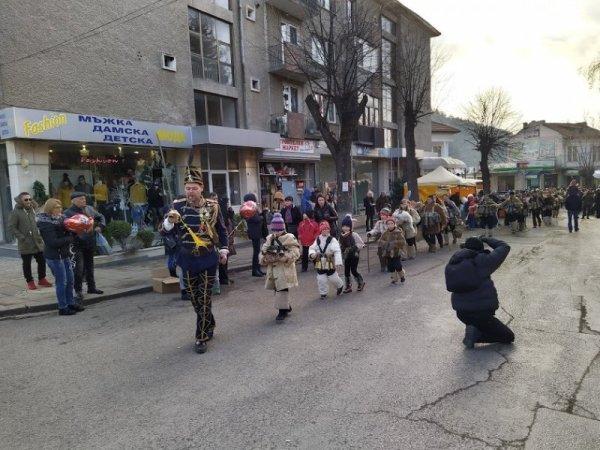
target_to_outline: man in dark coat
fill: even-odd
[[[363,204],[365,209],[366,221],[366,232],[368,232],[372,229],[374,224],[375,208],[375,201],[373,192],[369,190],[366,197],[363,200]]]
[[[568,222],[568,229],[570,233],[572,232],[574,227],[575,232],[579,231],[578,215],[582,209],[582,194],[577,185],[575,180],[572,180],[567,190],[565,201],[565,209],[567,210]]]
[[[284,207],[280,211],[285,223],[287,233],[291,233],[297,238],[298,236],[298,224],[302,221],[303,217],[300,208],[293,205],[293,196],[287,196],[284,201]]]
[[[510,250],[510,246],[503,241],[492,238],[485,238],[469,237],[462,248],[452,256],[445,269],[446,287],[452,293],[451,298],[452,306],[458,317],[466,326],[465,335],[463,342],[467,348],[473,348],[475,343],[490,343],[494,342],[509,343],[514,342],[514,333],[495,316],[495,311],[499,308],[498,295],[491,277],[492,273],[497,270],[506,258]],[[484,242],[491,247],[492,251],[484,250]]]
[[[76,296],[76,301],[80,303],[83,299],[82,287],[84,274],[86,279],[88,294],[103,294],[103,290],[97,289],[94,274],[94,258],[96,243],[96,238],[95,233],[101,232],[105,225],[105,217],[87,204],[87,196],[85,192],[74,191],[71,195],[72,206],[64,212],[65,217],[71,217],[77,214],[83,214],[94,219],[94,228],[88,232],[77,235],[74,241],[75,264],[74,271],[74,288]]]
[[[253,249],[252,264],[252,276],[257,277],[262,277],[266,275],[261,271],[259,263],[259,256],[261,249],[261,240],[263,236],[262,232],[263,220],[263,216],[258,213],[253,216],[244,220],[246,220],[248,238],[251,240]],[[244,202],[250,201],[257,202],[256,194],[248,193],[243,198]]]

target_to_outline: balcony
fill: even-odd
[[[266,3],[271,5],[276,8],[285,13],[301,20],[303,20],[309,13],[309,11],[317,6],[318,2],[317,0],[266,0]]]
[[[384,147],[384,132],[383,128],[370,127],[359,125],[355,131],[353,139],[355,143],[365,145],[381,148]]]
[[[311,116],[305,115],[301,113],[291,112],[283,114],[271,115],[271,132],[278,133],[283,137],[286,137],[292,139],[321,139],[321,134],[318,130],[314,121]]]
[[[280,43],[269,47],[269,73],[291,80],[303,83],[307,80],[306,74],[298,68],[295,61],[302,60],[302,49],[295,45],[287,43],[283,44]]]

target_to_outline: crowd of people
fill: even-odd
[[[477,342],[512,342],[514,335],[493,316],[498,306],[497,294],[490,277],[506,257],[511,248],[504,242],[493,238],[494,228],[505,225],[515,234],[527,231],[529,217],[533,227],[554,226],[561,206],[567,210],[569,232],[579,232],[579,219],[600,218],[600,190],[580,189],[573,180],[566,189],[535,189],[517,192],[471,194],[465,200],[442,191],[428,196],[424,202],[414,202],[404,198],[395,209],[384,192],[376,200],[370,191],[364,199],[367,243],[376,243],[381,272],[389,272],[391,284],[406,283],[405,264],[417,256],[417,241],[424,240],[430,253],[457,243],[464,229],[483,231],[481,238],[469,238],[451,259],[446,270],[446,280],[458,318],[466,324],[465,345],[471,348]],[[339,218],[333,198],[306,189],[300,206],[295,205],[292,197],[285,197],[279,211],[271,212],[260,208],[255,194],[249,192],[243,199],[253,210],[244,217],[253,250],[251,276],[265,278],[265,289],[273,293],[278,322],[282,322],[292,310],[291,289],[298,287],[296,263],[300,262],[302,273],[314,267],[318,295],[326,300],[332,287],[335,296],[363,291],[367,282],[358,270],[361,251],[367,244],[354,229],[356,220],[350,215]],[[182,299],[191,301],[196,314],[195,351],[204,354],[216,328],[211,299],[222,287],[233,283],[228,273],[228,258],[235,254],[234,234],[238,226],[227,198],[218,199],[214,193],[204,198],[202,172],[194,167],[187,167],[184,181],[185,194],[174,201],[160,226],[171,275],[180,278]],[[16,206],[9,220],[11,232],[17,237],[23,264],[23,272],[29,289],[37,289],[31,270],[32,258],[38,262],[38,286],[53,286],[46,278],[46,263],[54,275],[59,315],[72,315],[83,310],[83,281],[87,283],[87,294],[102,294],[95,284],[93,259],[96,234],[104,228],[103,216],[86,204],[86,192],[72,192],[70,207],[64,211],[62,201],[50,198],[38,214],[30,193],[23,192],[15,199]],[[93,218],[93,227],[75,232],[65,226],[65,221],[77,215]],[[474,287],[470,287],[476,277],[483,279]],[[484,243],[491,247],[492,251],[484,250]]]

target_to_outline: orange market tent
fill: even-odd
[[[474,193],[476,188],[474,184],[471,185],[470,180],[466,180],[458,176],[453,174],[441,166],[438,166],[435,170],[417,179],[419,195],[419,199],[423,201],[430,195],[435,194],[439,191],[443,191],[451,194],[458,191],[462,197],[464,193]],[[405,192],[407,191],[405,187]]]

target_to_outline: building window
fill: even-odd
[[[382,39],[381,51],[382,55],[382,72],[383,76],[391,78],[395,68],[395,46],[390,40]]]
[[[246,5],[246,17],[247,19],[252,21],[256,21],[256,9],[249,5]]]
[[[284,23],[281,23],[281,36],[282,42],[284,42],[296,45],[298,44],[298,32],[296,27],[292,25]]]
[[[573,162],[578,160],[578,154],[577,147],[575,146],[569,146],[567,149],[567,161],[569,162]]]
[[[382,90],[382,104],[383,122],[395,122],[396,118],[394,102],[394,96],[392,87],[387,85],[383,85]]]
[[[234,86],[234,77],[232,61],[231,32],[230,24],[188,7],[188,23],[190,39],[190,47],[192,55],[192,69],[194,77],[211,80],[221,84]]]
[[[311,56],[313,60],[317,63],[321,65],[325,65],[325,56],[324,47],[321,41],[314,35],[311,40]]]
[[[214,4],[217,6],[230,10],[230,7],[229,0],[209,0],[209,2]]]
[[[387,17],[385,16],[381,16],[381,21],[382,31],[395,35],[396,33],[396,23]]]
[[[209,94],[203,92],[195,91],[194,96],[196,119],[196,125],[212,125],[237,128],[237,120],[236,103],[235,99]]]
[[[442,145],[440,144],[434,144],[432,147],[432,152],[439,156],[442,156]]]
[[[283,85],[283,100],[284,112],[300,112],[300,107],[298,91],[296,87],[288,85]]]
[[[378,67],[378,53],[375,48],[362,39],[359,39],[359,66],[363,69],[368,71],[373,72],[377,71]]]
[[[255,92],[260,92],[260,81],[259,79],[251,78],[251,90]]]
[[[325,10],[330,10],[330,0],[318,0],[318,5],[322,8],[327,9]]]
[[[337,117],[335,106],[332,102],[327,102],[327,98],[321,94],[313,94],[313,96],[319,105],[320,107],[320,112],[323,117],[326,117],[329,123],[337,123],[336,117]]]
[[[364,126],[373,127],[379,127],[380,121],[379,119],[380,101],[377,97],[367,96],[368,100],[363,114],[360,119],[360,124]],[[362,100],[362,95],[358,97]]]
[[[384,147],[387,148],[394,148],[398,147],[397,142],[397,130],[395,129],[391,129],[385,128],[384,131]]]
[[[230,205],[237,205],[241,204],[241,188],[239,166],[239,150],[230,148],[212,148],[202,146],[200,152],[204,183],[204,195],[207,196],[209,192],[215,192],[220,199],[227,196],[230,200]]]
[[[352,20],[353,10],[353,6],[354,0],[346,0],[346,11],[347,17],[351,20]]]

